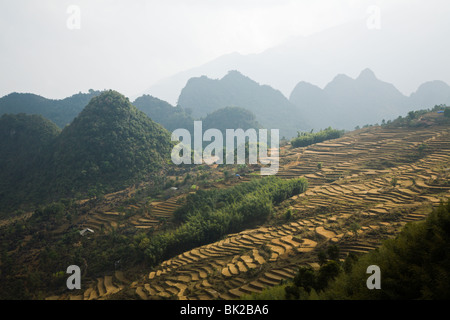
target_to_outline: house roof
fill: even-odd
[[[89,228],[86,228],[80,231],[80,235],[82,235],[82,236],[87,232],[95,233],[93,232],[95,231]]]

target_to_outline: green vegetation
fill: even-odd
[[[66,196],[89,189],[99,192],[107,192],[124,187],[144,178],[150,173],[159,171],[169,158],[172,146],[169,133],[162,127],[153,121],[135,107],[122,95],[114,91],[107,91],[92,99],[83,111],[69,126],[64,129],[55,142],[54,152],[50,160],[52,169],[48,176],[48,180],[57,182],[52,191]]]
[[[450,118],[450,107],[446,107],[444,111],[444,116],[448,118]]]
[[[182,128],[186,129],[191,132],[193,132],[193,123],[194,119],[184,110],[179,106],[175,107],[168,103],[164,101],[149,95],[143,95],[135,100],[133,103],[137,108],[145,113],[149,117],[154,121],[160,124],[169,131],[171,132],[178,128]]]
[[[400,234],[394,239],[386,241],[381,248],[359,258],[352,267],[350,272],[341,273],[321,296],[324,299],[387,299],[391,300],[400,299],[422,299],[445,300],[450,298],[450,288],[448,279],[450,278],[450,200],[430,214],[425,221],[407,224]],[[366,270],[369,265],[378,265],[381,270],[381,290],[368,290],[365,284],[368,277]]]
[[[301,147],[305,147],[317,143],[332,139],[336,139],[342,136],[345,131],[343,130],[332,129],[330,126],[329,128],[320,131],[316,133],[298,132],[298,137],[291,140],[291,143],[294,148]]]
[[[0,300],[11,299],[43,299],[48,296],[49,292],[60,294],[66,290],[66,270],[69,265],[79,265],[83,270],[83,277],[92,277],[103,276],[103,272],[112,272],[115,268],[115,262],[119,260],[122,266],[131,267],[142,263],[144,256],[135,243],[140,240],[139,236],[121,234],[114,230],[108,233],[97,232],[93,238],[80,236],[79,229],[71,224],[78,219],[79,212],[75,203],[68,199],[37,208],[31,218],[26,221],[19,221],[2,228],[0,234]],[[57,235],[54,231],[60,229],[62,226],[65,230],[63,234]],[[66,229],[67,224],[72,227]]]
[[[48,151],[50,146],[61,131],[55,124],[39,115],[35,115],[17,114],[18,115],[3,115],[0,119],[0,197],[0,212],[5,208],[17,206],[29,197],[29,188],[24,187],[31,183],[43,173],[39,169],[45,164],[42,160]]]
[[[258,129],[262,126],[256,121],[256,117],[254,113],[250,111],[243,108],[237,107],[225,107],[208,114],[205,118],[202,119],[203,123],[204,130],[211,128],[219,129],[223,134],[225,138],[226,129],[241,129],[245,130],[253,128],[254,129]]]
[[[381,125],[389,128],[398,127],[423,127],[428,126],[434,123],[439,124],[446,124],[450,120],[446,119],[450,116],[450,108],[443,105],[437,105],[430,109],[423,109],[414,111],[410,111],[405,117],[400,116],[392,121],[390,120]],[[436,112],[443,112],[443,116],[435,118]]]
[[[288,198],[305,191],[307,187],[307,181],[303,178],[288,180],[283,180],[276,177],[271,176],[260,179],[254,180],[247,183],[242,183],[230,188],[217,190],[200,190],[188,196],[186,204],[176,211],[175,218],[181,224],[176,230],[154,236],[150,240],[145,250],[146,255],[152,265],[170,257],[198,246],[218,240],[226,234],[237,232],[252,226],[263,223],[273,212],[273,206],[280,203]]]

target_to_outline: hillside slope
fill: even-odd
[[[288,145],[281,150],[281,166],[278,176],[286,179],[307,177],[310,187],[306,192],[285,201],[278,206],[272,219],[260,226],[227,236],[223,239],[182,253],[161,263],[137,280],[105,298],[124,299],[237,299],[246,294],[250,294],[278,284],[284,279],[293,279],[298,267],[303,265],[318,266],[318,252],[336,244],[340,249],[340,256],[342,260],[350,253],[365,253],[377,248],[383,240],[395,237],[408,222],[421,220],[444,199],[450,197],[449,173],[450,157],[450,130],[442,115],[434,113],[423,116],[435,124],[415,127],[395,126],[372,127],[352,132],[338,139],[328,141],[303,148],[292,148]],[[65,299],[71,295],[62,295],[54,298]],[[317,163],[323,164],[319,170]]]
[[[30,196],[27,192],[31,191],[25,187],[34,180],[43,174],[42,170],[45,165],[42,160],[44,159],[46,153],[50,152],[50,147],[61,131],[55,124],[39,115],[27,115],[22,113],[15,115],[11,114],[0,116],[0,123],[0,212],[6,209],[10,206],[17,206]]]

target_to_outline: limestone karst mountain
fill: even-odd
[[[178,102],[180,106],[186,109],[191,109],[194,117],[201,117],[225,107],[238,107],[246,109],[255,114],[256,120],[264,127],[270,129],[280,129],[280,136],[292,137],[296,135],[298,129],[306,126],[305,122],[296,115],[297,108],[292,104],[288,100],[281,92],[266,85],[261,85],[237,71],[230,71],[226,76],[221,79],[210,79],[206,77],[193,78],[189,80],[186,86],[181,93]]]

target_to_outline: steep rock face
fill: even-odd
[[[269,86],[259,84],[247,77],[236,71],[230,71],[226,76],[219,80],[210,79],[204,76],[197,78],[192,78],[189,80],[179,96],[178,104],[183,108],[192,110],[192,115],[197,118],[204,117],[208,114],[225,107],[240,107],[248,110],[255,114],[256,120],[264,127],[270,129],[280,129],[280,134],[285,135],[290,137],[296,135],[297,130],[305,125],[296,113],[297,110],[280,91],[276,90]]]

